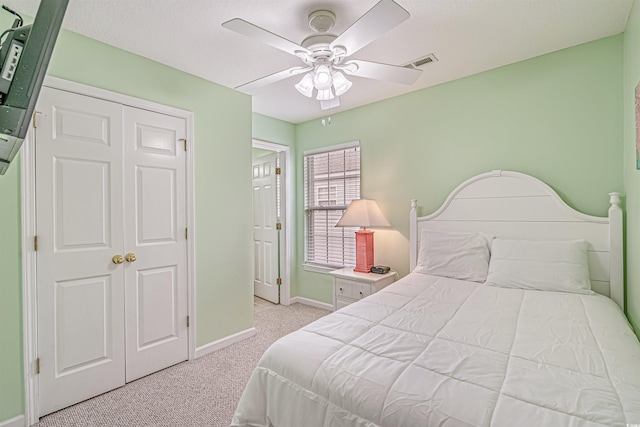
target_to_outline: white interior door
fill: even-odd
[[[254,295],[278,304],[279,300],[279,291],[277,282],[279,270],[279,252],[278,231],[276,227],[277,219],[277,198],[276,185],[277,177],[276,173],[277,159],[277,152],[254,159],[252,168],[253,174],[253,225],[254,247]]]
[[[125,206],[126,336],[126,378],[127,382],[188,359],[186,244],[185,154],[183,141],[186,136],[186,120],[144,110],[125,107],[124,131],[126,138],[124,155],[125,173]]]
[[[44,415],[125,384],[124,315],[124,265],[112,263],[112,256],[122,254],[123,243],[122,146],[122,107],[116,104],[44,87],[41,92],[38,105],[38,126],[35,133],[36,159],[36,188],[38,249],[37,268],[38,320],[38,344],[40,363],[40,415]]]

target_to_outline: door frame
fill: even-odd
[[[39,388],[38,375],[36,371],[36,361],[38,357],[37,338],[37,313],[36,270],[37,254],[34,248],[34,238],[36,234],[35,171],[35,154],[33,126],[31,126],[23,144],[21,158],[22,230],[23,348],[23,359],[25,398],[25,423],[28,427],[38,421],[39,407],[38,392]],[[196,358],[195,273],[195,209],[194,184],[195,178],[194,161],[195,157],[194,124],[194,113],[188,111],[160,104],[150,101],[46,75],[43,83],[45,87],[61,90],[177,117],[186,120],[186,131],[188,146],[186,153],[186,215],[189,238],[187,240],[187,296],[188,313],[191,325],[188,332],[188,350],[189,360]],[[33,113],[37,121],[37,112]]]
[[[284,154],[281,159],[284,163],[284,191],[280,192],[284,194],[284,215],[283,219],[284,225],[283,229],[285,233],[284,243],[280,249],[280,256],[281,262],[284,262],[284,273],[282,277],[282,283],[280,291],[280,305],[291,305],[291,289],[290,284],[291,270],[291,266],[292,218],[292,179],[291,166],[292,162],[291,157],[291,147],[280,144],[257,139],[252,140],[252,147],[262,149],[278,152]]]

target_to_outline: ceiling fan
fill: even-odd
[[[393,0],[381,0],[341,34],[337,36],[327,33],[335,24],[335,15],[329,10],[319,10],[309,14],[309,26],[317,33],[308,37],[299,45],[253,24],[238,18],[222,23],[223,27],[252,38],[300,58],[304,65],[286,69],[236,87],[238,89],[251,94],[265,86],[296,75],[304,74],[303,78],[295,86],[300,93],[311,98],[315,92],[323,110],[339,106],[339,97],[348,91],[352,84],[344,74],[410,85],[414,83],[421,74],[421,70],[348,58],[385,33],[409,18],[410,14]]]

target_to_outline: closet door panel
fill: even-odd
[[[36,194],[38,249],[37,254],[38,344],[40,363],[39,389],[40,415],[49,413],[123,385],[125,381],[124,316],[124,266],[112,263],[112,257],[121,253],[123,245],[122,105],[45,87],[41,91],[38,104],[38,125],[35,132],[36,160]]]
[[[126,262],[126,350],[127,354],[126,379],[130,381],[158,370],[188,359],[186,244],[186,232],[185,156],[183,140],[186,136],[186,121],[172,116],[125,107],[124,131],[125,135],[124,168],[126,193],[125,198],[125,252],[135,255],[135,260]]]

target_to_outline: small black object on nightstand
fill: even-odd
[[[391,267],[378,265],[379,266],[372,266],[370,270],[372,274],[373,273],[380,274],[385,274],[389,272]]]

